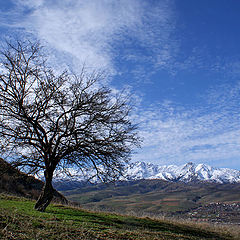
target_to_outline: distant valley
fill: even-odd
[[[82,208],[92,209],[117,212],[122,213],[128,213],[132,212],[136,215],[143,216],[147,215],[154,216],[182,217],[189,218],[204,218],[201,214],[196,214],[196,209],[203,213],[201,207],[205,206],[204,211],[206,218],[206,212],[209,206],[212,212],[213,207],[212,203],[217,203],[229,205],[229,208],[222,208],[224,212],[218,213],[216,207],[216,214],[226,216],[226,211],[228,215],[228,219],[234,219],[234,222],[240,223],[240,214],[238,214],[236,219],[236,211],[234,211],[229,215],[229,209],[231,204],[237,204],[238,213],[240,213],[240,184],[236,183],[230,184],[231,183],[222,184],[206,182],[190,182],[186,183],[182,182],[172,182],[154,179],[152,180],[146,180],[124,181],[113,184],[92,184],[88,183],[84,184],[75,182],[55,183],[55,187],[69,200],[79,203]],[[195,213],[195,216],[190,214]]]

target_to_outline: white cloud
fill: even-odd
[[[147,111],[143,111],[134,118],[139,119],[141,128],[140,133],[144,140],[142,149],[134,156],[133,160],[142,160],[149,161],[161,164],[179,163],[184,163],[188,161],[203,162],[221,166],[221,164],[230,165],[231,159],[240,159],[240,116],[239,111],[240,89],[240,85],[235,85],[234,87],[224,86],[210,93],[206,97],[205,107],[196,106],[189,110],[177,107],[171,102],[166,102],[156,107],[149,108]]]
[[[15,3],[17,7],[14,12],[18,12],[19,21],[12,22],[12,26],[22,28],[27,32],[31,32],[59,53],[65,52],[64,58],[68,55],[73,58],[76,65],[81,65],[84,61],[87,66],[95,68],[104,68],[113,71],[117,70],[113,60],[120,58],[135,62],[150,61],[159,65],[164,66],[171,59],[173,46],[171,46],[170,35],[174,27],[174,19],[170,2],[166,0],[158,1],[154,3],[146,1],[134,0],[108,1],[110,0],[72,1],[62,1],[48,0],[28,1],[19,0]],[[124,48],[119,53],[117,49],[120,43]],[[145,50],[139,52],[135,49],[136,45]]]
[[[54,61],[58,61],[62,64],[74,65],[74,68],[78,68],[84,61],[88,67],[106,69],[113,73],[117,71],[131,71],[133,77],[149,83],[152,75],[161,69],[165,69],[170,73],[174,75],[179,71],[194,71],[197,69],[206,70],[214,72],[220,72],[224,74],[231,72],[233,76],[239,75],[239,60],[225,59],[219,56],[213,56],[205,46],[188,46],[188,51],[185,51],[183,42],[184,31],[182,35],[176,31],[178,13],[174,1],[162,0],[157,1],[139,0],[121,0],[117,1],[109,0],[100,0],[82,1],[74,0],[70,1],[60,0],[17,0],[12,2],[17,6],[8,13],[0,12],[0,25],[10,27],[18,28],[25,33],[32,33],[38,38],[42,39],[45,45],[49,45]],[[119,61],[116,65],[116,60],[135,65],[132,69],[119,69]],[[149,64],[146,68],[142,66]],[[121,48],[119,52],[119,45]]]

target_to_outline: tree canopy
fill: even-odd
[[[136,127],[130,119],[131,106],[129,104],[128,97],[120,93],[114,95],[110,89],[101,85],[103,75],[99,72],[86,73],[84,67],[78,76],[65,71],[58,73],[48,66],[46,58],[39,43],[23,42],[19,41],[15,43],[7,43],[6,47],[1,51],[0,82],[0,148],[2,157],[7,158],[33,173],[44,170],[45,184],[43,191],[35,207],[43,212],[52,199],[52,180],[54,171],[61,168],[66,170],[68,166],[74,166],[83,171],[90,169],[95,171],[97,177],[104,181],[116,178],[122,173],[124,164],[128,161],[133,148],[139,144],[139,139],[136,132]]]

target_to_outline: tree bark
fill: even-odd
[[[52,185],[52,181],[53,173],[49,173],[46,169],[44,173],[45,177],[45,183],[43,187],[42,191],[35,205],[35,209],[39,211],[44,212],[47,207],[50,203],[53,198],[54,189]]]

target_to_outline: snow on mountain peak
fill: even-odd
[[[175,165],[161,166],[150,163],[140,162],[137,162],[129,164],[126,169],[126,177],[128,180],[147,179],[160,179],[170,181],[182,181],[187,182],[195,180],[216,182],[221,183],[229,183],[240,182],[240,171],[224,168],[214,168],[208,165],[204,164],[195,164],[191,162],[178,166]]]

